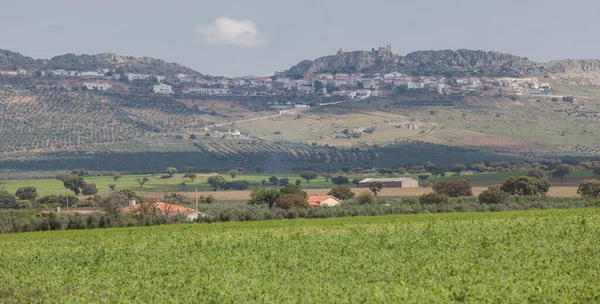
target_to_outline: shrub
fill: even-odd
[[[469,181],[464,179],[458,179],[454,180],[444,180],[438,182],[432,187],[435,193],[451,197],[471,196],[473,195],[472,191],[472,187]]]
[[[579,185],[577,192],[578,195],[579,193],[582,197],[587,198],[598,198],[600,194],[600,181],[593,179],[586,179],[588,180],[583,180]]]
[[[539,179],[543,179],[547,178],[546,174],[543,170],[535,168],[533,168],[528,170],[528,174],[527,176]]]
[[[276,206],[281,209],[287,210],[292,209],[299,209],[306,208],[308,207],[308,203],[305,197],[301,195],[297,194],[283,194],[278,198],[276,202]]]
[[[371,192],[364,191],[364,192],[359,193],[356,198],[356,200],[359,204],[364,205],[372,205],[376,203],[376,200],[374,194]]]
[[[15,209],[17,206],[17,197],[8,192],[4,190],[0,190],[0,209]]]
[[[85,195],[96,195],[98,192],[98,188],[97,190],[96,184],[92,183],[88,184],[87,184],[83,187],[82,194]]]
[[[37,192],[35,187],[27,186],[26,187],[22,187],[17,190],[15,195],[21,200],[28,200],[35,199],[37,196]]]
[[[486,190],[481,193],[478,198],[480,203],[483,204],[498,204],[507,202],[509,198],[509,194],[501,190],[501,185],[493,185],[495,186],[491,186]]]
[[[352,199],[355,195],[348,187],[344,186],[339,186],[332,188],[328,193],[328,195],[331,195],[341,200],[343,200]]]
[[[545,195],[548,191],[552,184],[546,179],[539,179],[532,177],[524,176],[519,177],[509,177],[501,186],[501,190],[513,195],[530,196]]]
[[[449,199],[448,196],[434,192],[434,193],[425,194],[421,195],[418,199],[420,203],[424,205],[429,204],[433,204],[440,205],[447,204]]]

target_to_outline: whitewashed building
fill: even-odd
[[[111,88],[112,86],[112,84],[108,82],[84,82],[83,85],[85,87],[89,90],[96,90],[105,91]]]
[[[153,85],[153,91],[154,93],[167,95],[170,94],[174,94],[174,91],[172,90],[172,86],[164,84]]]

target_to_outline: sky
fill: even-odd
[[[48,58],[66,53],[89,54],[112,52],[123,55],[155,57],[185,65],[205,74],[226,76],[271,75],[275,71],[282,71],[303,60],[334,54],[340,47],[346,51],[365,50],[390,44],[394,53],[402,55],[419,50],[457,49],[462,48],[504,52],[543,62],[561,59],[600,59],[600,43],[595,37],[595,30],[600,28],[600,20],[597,16],[600,6],[597,0],[558,0],[508,0],[500,1],[478,0],[430,0],[426,1],[384,0],[221,0],[217,1],[193,0],[106,0],[100,1],[78,0],[0,0],[2,15],[0,19],[0,48],[17,52],[36,58]]]

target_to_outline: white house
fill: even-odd
[[[130,81],[147,80],[150,78],[150,75],[143,74],[129,73],[125,73],[125,77],[127,77],[128,81]]]
[[[364,99],[368,98],[372,96],[372,91],[367,89],[360,89],[356,90],[356,97],[361,98],[359,99]]]
[[[84,86],[89,90],[96,90],[105,91],[111,88],[112,86],[112,84],[107,82],[84,82],[83,85]]]
[[[164,76],[156,75],[155,77],[159,83],[164,82],[166,79],[166,77]]]
[[[164,95],[170,94],[174,94],[173,89],[172,91],[172,86],[163,84],[153,85],[153,92],[159,94],[166,94]]]

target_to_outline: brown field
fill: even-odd
[[[417,197],[423,194],[432,192],[431,188],[385,188],[377,195],[381,198],[392,198],[413,197]],[[216,199],[220,201],[243,202],[249,200],[250,195],[250,191],[218,191],[216,192],[208,191],[198,192],[198,197],[213,195]],[[552,197],[577,197],[577,187],[571,186],[556,186],[550,188],[548,195]],[[159,200],[163,198],[164,193],[146,193],[141,196],[148,200]],[[306,189],[305,191],[310,195],[321,194],[325,194],[331,189]],[[473,192],[476,197],[478,195],[483,191],[487,189],[486,187],[473,187]],[[185,192],[184,195],[193,200],[195,195],[194,192]],[[352,191],[356,193],[369,190],[365,189],[352,188]]]

